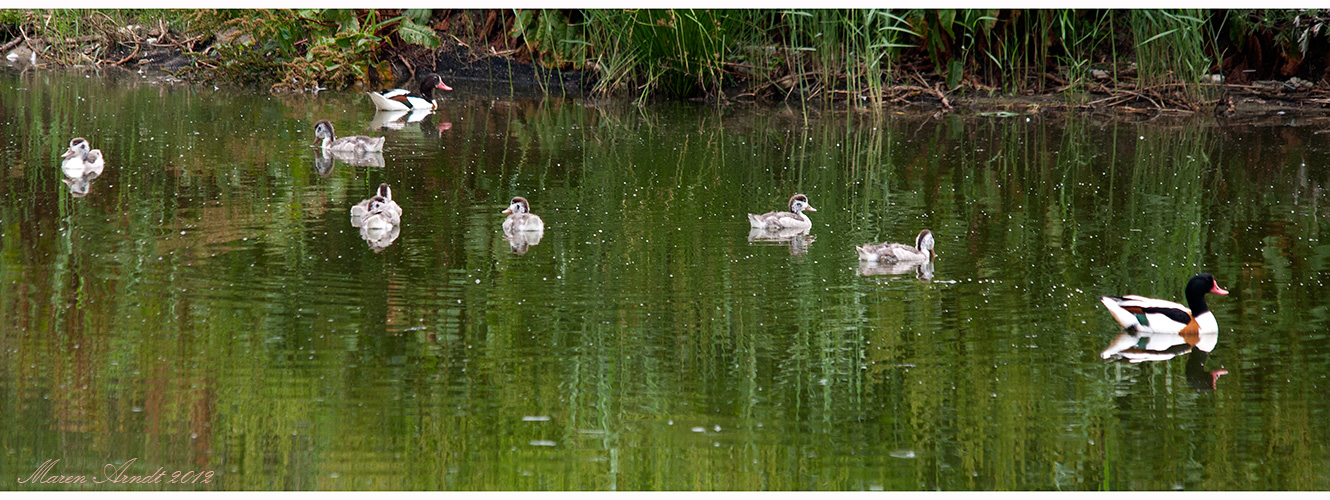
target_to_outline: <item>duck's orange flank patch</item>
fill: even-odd
[[[1190,322],[1181,329],[1179,333],[1188,344],[1194,346],[1199,343],[1199,325],[1193,317]]]
[[[407,103],[409,98],[405,95],[399,95],[392,97],[388,99],[391,100],[403,103]]]

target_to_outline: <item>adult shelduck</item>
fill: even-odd
[[[434,73],[427,73],[420,78],[420,93],[412,93],[404,89],[394,89],[382,92],[367,92],[378,110],[387,111],[401,111],[406,110],[435,109],[436,105],[433,95],[435,89],[449,91],[453,89],[444,83],[440,76]]]
[[[1185,293],[1189,308],[1175,302],[1133,295],[1101,297],[1101,301],[1123,328],[1130,332],[1146,332],[1187,335],[1204,334],[1213,334],[1218,332],[1217,322],[1208,307],[1204,297],[1206,293],[1214,293],[1218,295],[1227,295],[1228,291],[1220,288],[1211,274],[1201,273],[1190,279],[1185,289]]]

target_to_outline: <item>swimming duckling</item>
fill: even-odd
[[[381,151],[386,138],[382,137],[376,138],[361,136],[336,137],[331,123],[327,120],[321,120],[315,123],[315,131],[316,139],[322,139],[321,147],[325,150],[361,153],[377,152]]]
[[[363,217],[371,211],[371,203],[376,196],[382,198],[383,209],[395,212],[399,219],[402,214],[402,208],[396,202],[392,200],[390,186],[386,183],[381,183],[377,189],[376,195],[364,200],[351,208],[351,213],[353,217],[358,215]]]
[[[68,171],[78,171],[72,176],[81,176],[84,171],[95,169],[99,174],[104,165],[101,151],[97,149],[91,149],[88,141],[80,136],[71,140],[68,150],[60,156],[65,159],[62,163],[62,169]]]
[[[400,213],[388,208],[387,203],[381,196],[375,195],[370,201],[369,211],[361,217],[360,223],[360,227],[376,231],[386,231],[400,224]],[[353,227],[355,218],[353,214]]]
[[[543,231],[544,227],[543,222],[539,216],[531,213],[529,203],[525,198],[519,196],[512,199],[508,208],[500,213],[511,214],[502,224],[503,232],[510,233],[517,231]]]
[[[897,243],[885,243],[874,245],[855,246],[860,260],[868,262],[929,262],[936,254],[934,247],[934,239],[930,230],[924,229],[917,235],[914,247]]]
[[[811,220],[802,212],[806,211],[814,212],[818,211],[810,205],[807,197],[802,194],[795,194],[790,199],[789,203],[790,211],[786,212],[779,211],[766,213],[760,215],[748,214],[751,228],[779,229],[811,229]]]

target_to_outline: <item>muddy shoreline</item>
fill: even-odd
[[[942,90],[942,83],[916,75],[914,83],[885,89],[891,97],[881,110],[891,112],[975,114],[998,117],[1039,114],[1087,113],[1131,121],[1166,121],[1212,116],[1226,123],[1278,122],[1298,117],[1330,119],[1330,90],[1292,79],[1286,82],[1268,81],[1244,85],[1208,84],[1218,96],[1191,109],[1166,105],[1166,101],[1127,89],[1115,89],[1100,85],[1096,91],[1073,93],[1055,90],[1031,95],[1008,95],[972,90],[949,92]],[[467,47],[455,46],[433,51],[413,47],[392,55],[392,82],[382,82],[382,87],[410,87],[414,75],[429,71],[438,73],[451,84],[526,95],[579,98],[590,97],[597,78],[589,72],[545,69],[510,58],[476,53]],[[13,71],[79,70],[93,68],[131,73],[172,83],[232,86],[198,78],[198,54],[193,46],[147,30],[133,43],[120,43],[105,59],[82,65],[65,66],[35,58],[29,44],[11,44],[1,64]],[[745,88],[733,88],[714,98],[689,100],[709,105],[732,106],[781,104],[802,99],[795,94],[784,100],[747,98]],[[873,113],[873,109],[844,100],[807,99],[809,106]]]

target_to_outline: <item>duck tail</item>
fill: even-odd
[[[875,262],[879,260],[879,256],[875,253],[868,250],[869,244],[864,246],[856,246],[855,248],[859,256],[859,261]]]
[[[753,214],[746,214],[750,222],[750,227],[755,228],[766,228],[766,223],[760,219],[757,215]]]
[[[1137,316],[1123,308],[1118,304],[1126,299],[1115,296],[1101,296],[1101,301],[1119,324],[1124,328],[1129,329],[1133,329],[1138,326],[1138,321]]]
[[[407,109],[406,106],[399,102],[390,100],[375,92],[367,92],[376,109],[386,111],[394,111]]]

